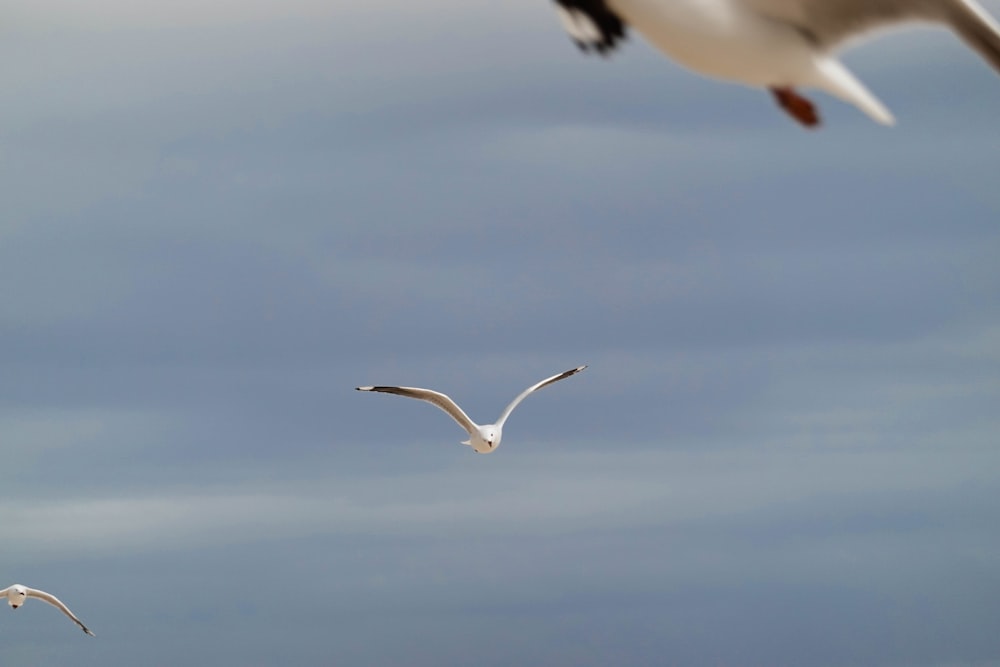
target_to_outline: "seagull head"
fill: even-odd
[[[479,427],[478,437],[473,438],[474,442],[473,447],[477,453],[485,454],[493,452],[499,444],[501,439],[501,428],[495,425],[487,425]]]
[[[22,585],[15,585],[11,587],[8,598],[8,604],[15,610],[22,605],[27,595],[27,589]]]

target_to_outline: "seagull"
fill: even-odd
[[[445,394],[422,388],[387,386],[377,386],[355,387],[359,391],[371,391],[388,393],[427,401],[444,411],[469,433],[470,439],[461,443],[471,446],[476,453],[485,454],[492,452],[500,445],[503,425],[516,406],[531,393],[548,385],[564,379],[583,371],[588,366],[584,365],[558,374],[542,380],[526,389],[509,404],[494,424],[480,425],[474,423],[456,403]]]
[[[35,598],[46,602],[58,608],[67,616],[75,622],[87,635],[95,636],[69,609],[69,608],[56,597],[46,592],[30,588],[19,584],[16,584],[0,591],[0,599],[5,597],[9,605],[16,611],[23,604],[26,598]]]
[[[564,28],[582,51],[608,55],[624,41],[631,25],[658,49],[687,68],[710,77],[768,89],[782,109],[805,127],[817,127],[821,121],[815,105],[796,91],[800,86],[822,90],[856,106],[880,124],[893,125],[894,115],[835,57],[839,48],[870,31],[913,21],[936,23],[952,30],[996,69],[1000,71],[1000,25],[974,0],[554,0]]]

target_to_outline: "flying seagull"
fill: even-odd
[[[821,122],[815,105],[796,91],[800,87],[818,88],[854,105],[882,124],[894,124],[891,112],[835,57],[838,48],[872,30],[914,21],[936,23],[954,31],[996,69],[1000,71],[1000,25],[974,0],[555,0],[564,28],[583,51],[609,55],[626,37],[630,25],[661,51],[687,68],[708,76],[770,90],[780,107],[805,127],[815,127]]]
[[[427,401],[444,411],[469,433],[470,439],[461,443],[470,446],[479,454],[489,454],[498,447],[501,441],[503,425],[516,406],[531,393],[546,386],[574,375],[585,369],[585,365],[558,374],[540,381],[523,391],[509,404],[494,424],[480,425],[474,423],[456,403],[448,395],[427,389],[410,387],[378,386],[356,387],[357,391],[371,391],[389,393]]]
[[[6,598],[9,605],[15,610],[19,608],[24,602],[26,598],[35,598],[46,602],[56,607],[77,624],[87,635],[95,636],[69,609],[69,608],[56,597],[46,592],[30,588],[19,584],[16,584],[0,591],[0,599]]]

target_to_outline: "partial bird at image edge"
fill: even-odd
[[[16,611],[28,598],[41,600],[57,608],[73,621],[89,636],[96,636],[91,630],[84,625],[80,619],[73,614],[68,607],[55,596],[43,591],[26,587],[18,583],[0,591],[0,598],[6,598],[9,605]]]
[[[893,114],[833,55],[842,45],[872,31],[919,21],[949,28],[1000,72],[1000,24],[974,0],[554,0],[564,29],[582,51],[608,55],[625,40],[630,26],[645,37],[655,48],[688,69],[713,78],[769,90],[781,109],[806,128],[819,127],[821,120],[816,105],[797,91],[798,87],[819,89],[855,106],[883,125],[895,124]]]

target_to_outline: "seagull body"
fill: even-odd
[[[891,113],[835,56],[835,51],[846,42],[868,31],[911,21],[936,23],[952,29],[1000,71],[1000,27],[975,0],[555,0],[565,29],[582,50],[608,54],[624,40],[631,25],[661,52],[689,69],[708,76],[770,90],[782,108],[807,127],[820,123],[814,105],[795,91],[797,87],[818,88],[856,106],[878,122],[889,125],[895,122]]]
[[[526,389],[509,404],[495,424],[479,425],[472,421],[460,407],[447,395],[432,390],[412,387],[376,386],[357,387],[357,391],[370,391],[394,394],[426,401],[443,410],[468,432],[470,439],[461,443],[470,446],[478,453],[483,454],[491,453],[499,446],[502,436],[503,425],[516,406],[531,393],[548,385],[571,376],[585,369],[584,365],[547,378]]]
[[[54,596],[46,592],[26,587],[22,585],[16,584],[0,591],[0,599],[6,598],[9,605],[15,610],[19,608],[27,598],[33,598],[41,600],[59,609],[72,620],[87,634],[91,636],[95,636],[69,609],[67,606]]]

